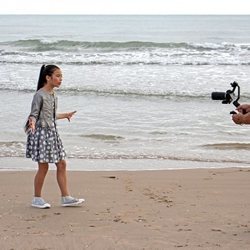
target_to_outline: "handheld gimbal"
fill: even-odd
[[[230,89],[225,92],[212,92],[211,95],[212,100],[222,100],[222,104],[230,104],[232,102],[235,107],[238,107],[240,105],[238,101],[239,101],[240,97],[240,87],[237,82],[233,81],[235,82],[231,83],[232,89]],[[236,114],[236,112],[235,111],[231,111],[230,114]],[[234,93],[237,88],[237,95]]]

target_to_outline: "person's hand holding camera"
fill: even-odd
[[[243,105],[239,105],[236,110],[239,112],[237,114],[233,114],[232,117],[233,122],[240,125],[245,124],[250,124],[250,104],[241,104]]]
[[[232,117],[232,119],[234,123],[240,125],[244,124],[244,115],[241,113],[236,113],[238,114],[233,114]]]
[[[250,111],[250,104],[242,104],[238,106],[236,110],[241,113],[244,114],[249,113]]]

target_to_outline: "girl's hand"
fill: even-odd
[[[36,132],[35,131],[35,123],[34,118],[33,120],[30,116],[29,119],[29,127],[32,133]]]
[[[69,123],[72,117],[77,111],[73,111],[73,112],[66,113],[66,118],[68,119]]]

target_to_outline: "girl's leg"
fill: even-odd
[[[57,172],[57,180],[61,193],[62,196],[69,196],[68,188],[67,183],[66,165],[66,161],[64,160],[62,160],[57,163],[56,162]]]
[[[35,177],[34,182],[34,196],[37,197],[41,197],[41,193],[45,177],[48,171],[48,163],[38,163],[38,170]]]
[[[67,182],[66,165],[66,161],[64,160],[59,161],[61,162],[56,163],[57,169],[57,180],[59,187],[61,191],[61,197],[62,195],[61,201],[62,206],[66,207],[77,206],[81,206],[84,201],[84,199],[78,199],[70,196],[68,190]]]

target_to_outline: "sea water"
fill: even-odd
[[[250,16],[81,16],[5,15],[0,17],[0,147],[1,169],[12,169],[15,164],[22,170],[31,165],[24,161],[26,137],[23,128],[26,119],[29,114],[32,98],[35,92],[39,71],[42,64],[57,64],[63,71],[63,82],[57,93],[59,100],[58,112],[78,110],[70,123],[65,120],[59,120],[57,124],[69,161],[76,162],[72,168],[77,170],[94,169],[156,169],[210,167],[247,166],[250,162],[249,126],[237,126],[231,120],[230,111],[235,109],[232,103],[227,105],[220,102],[211,100],[211,92],[231,89],[230,83],[237,81],[241,89],[240,103],[250,103]]]

